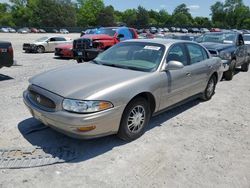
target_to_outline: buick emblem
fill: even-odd
[[[40,95],[38,95],[37,94],[36,99],[39,104],[41,102],[41,98]]]

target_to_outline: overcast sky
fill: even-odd
[[[136,8],[140,5],[146,8],[147,9],[151,9],[155,10],[166,9],[171,14],[175,7],[182,3],[184,3],[189,7],[190,11],[193,16],[209,16],[210,12],[210,6],[219,0],[104,0],[106,6],[107,5],[113,5],[115,9],[123,11],[129,8]],[[250,6],[250,0],[244,0],[242,1],[246,4],[244,5]],[[1,3],[6,2],[8,2],[8,0],[0,0]]]

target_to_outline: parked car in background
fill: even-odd
[[[12,66],[14,62],[13,57],[13,51],[12,44],[10,42],[0,41],[0,68],[4,67],[8,67]]]
[[[164,32],[169,32],[169,29],[167,28],[163,28]]]
[[[63,34],[69,34],[69,31],[66,29],[60,29],[59,32]]]
[[[217,28],[212,28],[211,27],[210,32],[221,32],[221,29]]]
[[[244,34],[243,37],[245,44],[250,45],[250,34]]]
[[[25,27],[23,28],[21,28],[17,30],[17,32],[22,34],[26,34],[31,32],[29,28]]]
[[[201,28],[200,31],[201,33],[205,33],[210,32],[207,28]]]
[[[188,31],[190,33],[200,33],[200,30],[197,28],[189,28]]]
[[[177,32],[181,32],[181,28],[177,27],[175,31]]]
[[[30,32],[33,33],[39,33],[39,30],[36,28],[30,28]]]
[[[174,27],[170,27],[170,31],[173,32],[177,31],[176,30],[176,28]]]
[[[53,29],[52,32],[54,33],[58,33],[60,32],[56,29]]]
[[[243,37],[241,33],[235,32],[217,32],[213,33],[207,33],[198,38],[197,41],[207,48],[212,55],[218,57],[219,57],[224,60],[223,62],[225,67],[224,74],[224,78],[227,80],[232,80],[236,68],[241,66],[242,71],[243,71],[247,72],[249,68],[249,58],[248,49],[247,45],[245,45]]]
[[[82,35],[95,34],[98,29],[99,28],[91,28],[93,29],[89,29],[82,31],[81,32],[80,37],[84,36]]]
[[[191,34],[187,34],[183,35],[184,34],[180,35],[173,34],[171,35],[166,36],[166,38],[171,39],[185,40],[190,41],[195,41],[200,35]]]
[[[221,58],[211,57],[208,51],[202,46],[197,43],[171,40],[139,39],[122,42],[102,53],[93,61],[83,64],[75,64],[62,68],[40,74],[30,79],[30,85],[23,94],[24,102],[30,111],[33,117],[54,129],[70,136],[83,139],[95,138],[113,134],[117,134],[121,138],[127,141],[131,141],[136,139],[144,133],[152,116],[172,107],[180,102],[193,96],[200,97],[206,101],[211,99],[215,92],[215,88],[222,75],[221,69]]]
[[[100,53],[111,47],[116,44],[122,41],[130,39],[134,39],[138,38],[138,36],[135,30],[136,29],[124,27],[105,27],[98,29],[98,30],[95,34],[83,35],[81,38],[74,40],[73,45],[73,49],[74,57],[79,63],[84,61],[88,61],[93,59]]]
[[[8,28],[3,27],[3,28],[0,29],[0,32],[4,33],[8,33],[9,32]]]
[[[53,36],[51,37],[43,37],[38,39],[32,43],[24,43],[23,45],[23,49],[26,53],[31,52],[43,53],[46,52],[53,52],[55,51],[55,47],[59,44],[63,44],[72,43],[72,39],[60,36]]]
[[[180,32],[183,33],[188,33],[188,30],[185,28],[181,28]]]
[[[73,44],[71,43],[67,43],[69,44],[60,44],[55,47],[55,56],[62,58],[68,58],[72,59],[74,58],[73,53]]]
[[[151,34],[156,34],[157,32],[157,28],[155,27],[150,27],[150,29],[149,29]]]
[[[39,33],[45,33],[47,32],[43,29],[39,29],[39,31],[38,29]]]

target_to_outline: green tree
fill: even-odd
[[[194,20],[193,24],[197,27],[208,27],[208,28],[212,27],[212,24],[210,20],[208,19],[210,18],[204,17],[195,17]]]
[[[190,14],[189,9],[186,4],[182,3],[184,4],[181,4],[174,9],[171,20],[173,25],[180,26],[188,26],[192,25],[193,19],[192,20],[192,15]]]
[[[38,0],[34,0],[33,4],[30,3],[26,6],[32,9],[33,16],[30,20],[30,22],[32,26],[41,27],[61,27],[70,26],[68,27],[76,26],[76,9],[74,5],[75,4],[72,4],[70,0],[44,0],[42,1]]]
[[[215,26],[220,27],[236,28],[240,28],[244,26],[245,20],[249,18],[250,16],[250,12],[249,7],[245,6],[242,0],[226,0],[225,3],[219,2],[220,1],[217,2],[213,5],[211,7],[212,16],[212,20]]]
[[[137,13],[136,9],[128,9],[124,11],[122,17],[122,22],[126,23],[128,26],[135,26],[137,21]]]
[[[148,12],[144,7],[140,6],[139,6],[137,10],[137,21],[136,23],[138,27],[142,27],[143,28],[148,26],[149,24],[149,16]]]
[[[78,7],[79,7],[77,15],[77,20],[78,26],[95,26],[97,23],[97,15],[103,11],[105,6],[104,5],[103,0],[78,0]]]
[[[9,4],[5,3],[0,3],[0,25],[5,26],[14,26],[15,24],[13,22],[12,16],[10,10],[11,8]]]
[[[105,7],[103,11],[99,13],[98,17],[97,18],[97,25],[99,26],[103,26],[105,27],[110,26],[114,26],[115,24],[115,12],[113,6],[108,6],[106,7]]]

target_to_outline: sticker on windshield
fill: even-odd
[[[161,47],[153,46],[145,46],[144,49],[151,50],[156,50],[156,51],[160,50]]]

